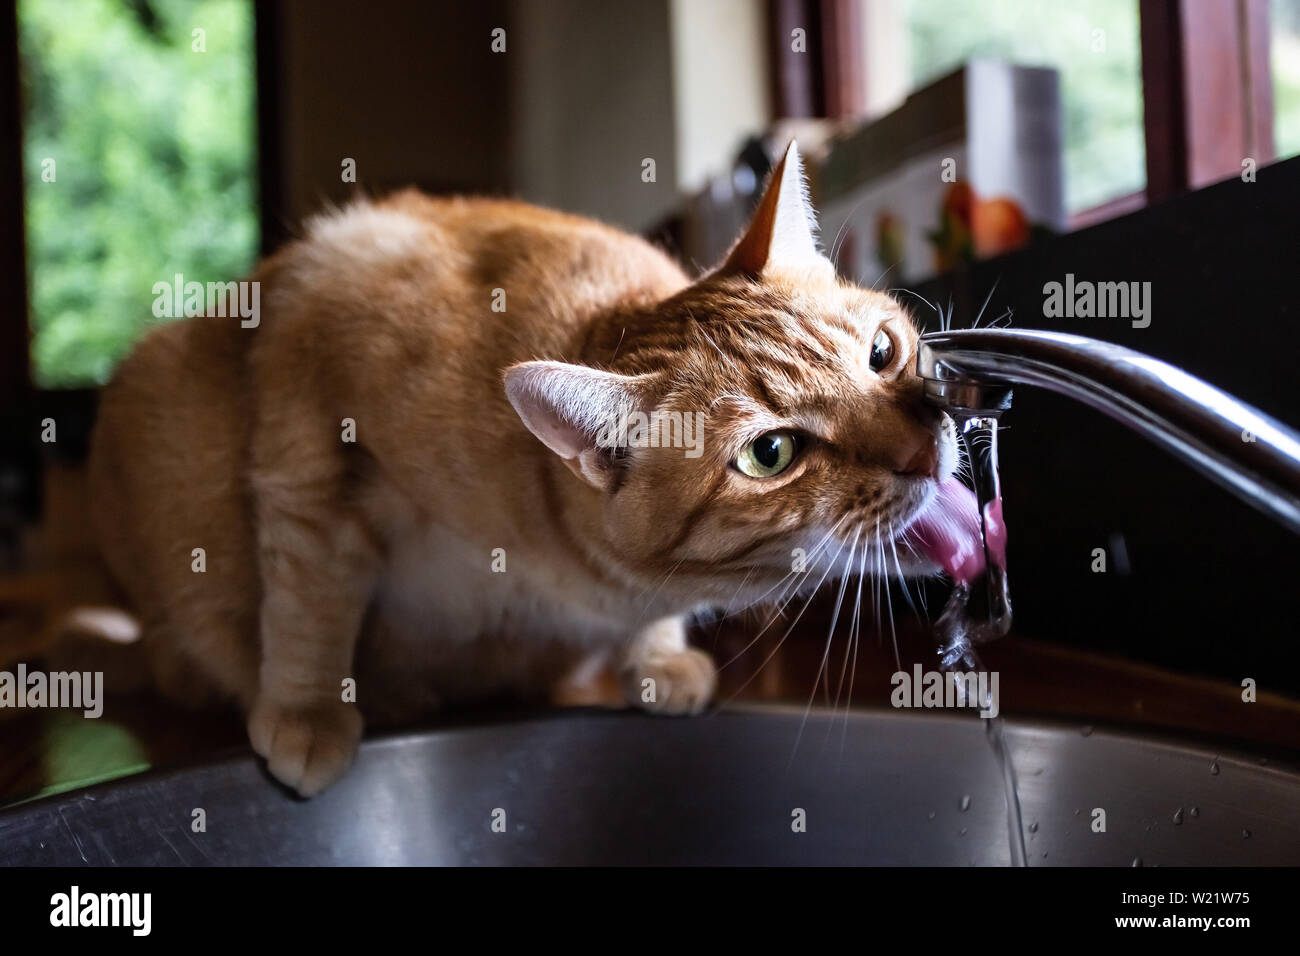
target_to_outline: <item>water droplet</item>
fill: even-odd
[[[1243,828],[1242,833],[1242,838],[1247,839],[1251,837],[1251,832],[1249,829]]]
[[[1045,860],[1048,856],[1048,852],[1047,851],[1043,851],[1042,856]]]
[[[1220,769],[1219,765],[1216,761],[1212,761],[1210,765],[1210,771],[1211,775],[1217,775],[1220,773]]]
[[[1140,857],[1134,857],[1130,866],[1136,868],[1144,866]]]
[[[928,813],[928,818],[929,820],[933,820],[936,818],[936,814],[933,810]]]
[[[964,827],[959,830],[959,835],[964,837],[967,833],[967,828]]]
[[[1084,725],[1080,730],[1081,735],[1085,737],[1091,736],[1094,731],[1094,727],[1091,725]]]
[[[967,811],[971,804],[971,797],[968,795],[963,795],[959,804],[959,810],[963,812]]]
[[[1173,816],[1173,823],[1176,827],[1182,825],[1184,820],[1184,812],[1182,807],[1178,808]]]
[[[1199,817],[1199,807],[1193,806],[1190,811],[1190,815],[1194,818]]]
[[[1029,823],[1028,828],[1029,832],[1034,833],[1038,832],[1039,825],[1037,821]]]
[[[1074,812],[1074,816],[1079,816],[1081,811],[1079,809],[1075,809]]]

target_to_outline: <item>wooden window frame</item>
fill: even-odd
[[[1243,160],[1251,158],[1261,165],[1275,159],[1268,0],[1232,0],[1228,3],[1187,0],[1140,0],[1142,63],[1148,201],[1163,200],[1241,173]]]
[[[1242,173],[1242,162],[1249,157],[1261,166],[1275,159],[1268,0],[1139,0],[1139,11],[1147,184],[1142,191],[1116,197],[1071,216],[1070,228],[1082,228]],[[862,114],[864,54],[858,41],[864,0],[769,0],[774,70],[775,101],[778,117],[822,117],[845,120]],[[789,31],[797,25],[809,30],[807,54],[792,54]]]

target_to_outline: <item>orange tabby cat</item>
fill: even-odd
[[[227,699],[243,708],[252,744],[278,779],[310,796],[345,771],[367,720],[409,721],[444,703],[499,695],[539,697],[595,660],[614,664],[629,703],[667,714],[699,712],[715,690],[714,662],[686,644],[685,620],[702,607],[760,601],[791,575],[792,555],[807,554],[810,585],[850,540],[865,553],[912,521],[957,464],[952,422],[921,404],[912,321],[891,297],[842,283],[816,248],[799,158],[793,144],[774,173],[752,223],[721,267],[694,283],[650,244],[594,222],[513,202],[429,198],[411,191],[323,216],[257,270],[263,312],[256,329],[215,316],[162,325],[137,346],[104,394],[91,457],[94,522],[108,563],[136,609],[152,677],[168,695],[190,702]],[[914,572],[934,565],[905,557]]]

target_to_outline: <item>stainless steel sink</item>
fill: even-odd
[[[242,755],[188,769],[152,772],[0,812],[0,861],[9,864],[346,864],[747,864],[1008,865],[1007,817],[1000,774],[978,718],[858,711],[849,715],[792,708],[746,708],[688,720],[574,711],[368,740],[348,776],[314,801],[297,800],[271,781],[253,758]],[[1017,772],[1030,865],[1294,865],[1300,863],[1300,774],[1275,764],[1137,736],[1010,721],[1005,734]],[[1105,810],[1105,832],[1093,832],[1094,810]],[[207,832],[193,832],[196,809],[204,810]]]

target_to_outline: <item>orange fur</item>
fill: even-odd
[[[154,679],[168,694],[187,701],[230,700],[246,712],[252,743],[280,779],[309,795],[345,770],[366,718],[407,722],[444,703],[501,695],[545,697],[593,655],[610,659],[628,701],[665,713],[698,712],[716,683],[711,660],[686,646],[684,620],[701,606],[758,601],[789,575],[793,548],[812,550],[836,526],[836,540],[898,532],[956,461],[950,425],[920,403],[913,324],[892,298],[841,283],[813,246],[794,150],[777,171],[756,220],[722,268],[694,283],[653,246],[600,224],[512,202],[429,198],[410,191],[319,218],[251,277],[262,284],[263,316],[255,330],[219,317],[161,325],[139,344],[104,394],[92,449],[94,521],[107,561],[137,610]],[[592,423],[635,408],[706,413],[702,455],[687,458],[680,448],[598,446]],[[745,444],[770,429],[797,429],[805,444],[793,466],[773,479],[750,478],[731,466]],[[869,368],[871,342],[883,326],[897,351],[888,369]],[[194,548],[205,549],[206,571],[191,570]],[[341,699],[348,679],[356,680],[356,705]],[[355,442],[343,441],[344,419],[355,421]]]

